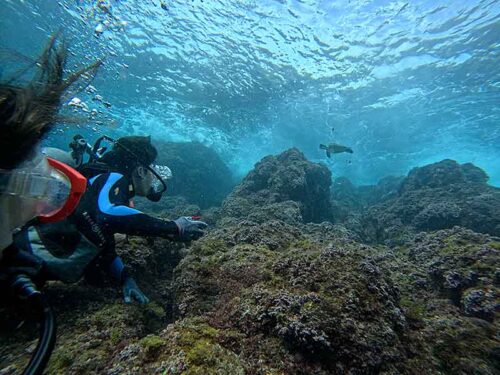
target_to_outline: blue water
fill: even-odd
[[[56,132],[48,141],[65,147],[74,131],[99,135],[153,134],[153,138],[177,141],[199,141],[216,149],[237,175],[243,175],[263,156],[277,153],[294,146],[302,150],[310,160],[325,162],[336,176],[347,176],[358,184],[374,183],[383,176],[405,174],[413,167],[447,158],[477,164],[490,175],[490,183],[500,186],[500,1],[452,0],[414,1],[354,0],[350,1],[270,0],[165,0],[163,9],[159,0],[103,1],[3,0],[0,15],[0,46],[34,58],[51,34],[60,28],[71,44],[71,67],[104,58],[105,64],[92,84],[97,90],[93,93],[74,93],[66,101],[76,96],[97,112],[88,126]],[[332,142],[344,144],[354,148],[354,155],[343,154],[327,159],[317,145]],[[1,72],[3,77],[8,76],[11,65],[4,63]],[[99,94],[111,107],[92,99]]]

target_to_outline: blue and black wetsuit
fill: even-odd
[[[105,271],[109,269],[116,278],[121,279],[125,278],[124,265],[115,252],[115,245],[114,234],[119,233],[133,235],[162,237],[173,239],[178,233],[178,228],[174,221],[163,220],[148,215],[130,206],[130,201],[135,195],[131,179],[119,173],[112,172],[98,175],[89,180],[87,190],[80,202],[77,209],[70,219],[84,236],[100,249],[100,254],[94,265]]]

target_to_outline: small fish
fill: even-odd
[[[160,3],[161,8],[166,11],[168,10],[168,7],[166,3],[162,1]]]
[[[343,152],[349,153],[353,153],[353,150],[349,147],[333,143],[332,143],[328,145],[320,144],[320,149],[325,150],[326,150],[326,154],[328,158],[330,158],[332,153],[334,154],[339,153],[345,153]]]

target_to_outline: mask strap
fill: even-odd
[[[117,146],[122,148],[136,159],[140,165],[144,166],[147,169],[152,172],[155,177],[159,180],[162,185],[163,189],[160,194],[166,191],[168,189],[167,188],[166,184],[161,176],[152,168],[150,166],[140,162],[140,158],[131,150],[127,147],[117,142],[113,143],[117,145]]]

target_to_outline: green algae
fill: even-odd
[[[208,256],[227,251],[227,245],[223,240],[210,238],[203,241],[201,241],[196,245],[195,245],[193,249],[193,253],[203,256]]]
[[[171,326],[166,337],[162,338],[160,343],[166,343],[166,348],[160,359],[165,360],[170,363],[170,370],[163,372],[166,374],[178,373],[195,375],[202,374],[244,374],[244,367],[238,355],[230,350],[223,347],[219,342],[222,334],[220,330],[213,327],[206,323],[203,319],[197,318],[188,318],[180,321]],[[184,370],[177,372],[173,369],[182,367]]]
[[[432,346],[434,356],[439,360],[438,365],[441,371],[448,373],[458,373],[462,371],[465,373],[484,374],[492,374],[491,370],[495,365],[491,359],[491,354],[495,350],[496,344],[495,336],[493,327],[485,322],[475,319],[440,319],[439,322],[440,331],[435,342]]]
[[[423,301],[416,299],[411,299],[406,297],[402,297],[400,301],[401,306],[405,309],[405,314],[407,317],[416,321],[420,321],[424,319],[427,309],[425,304]]]
[[[166,344],[165,340],[160,337],[156,335],[148,335],[140,340],[139,343],[142,348],[145,355],[146,360],[153,360],[159,355],[160,351]]]

